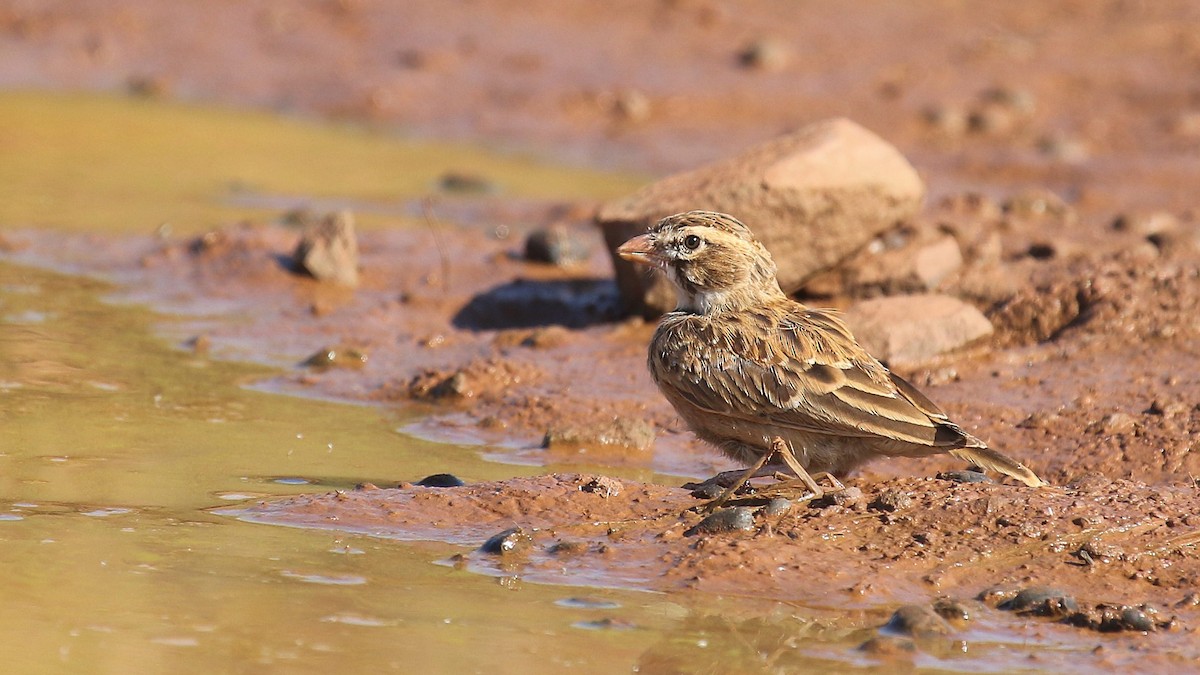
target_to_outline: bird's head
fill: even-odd
[[[651,227],[647,233],[632,238],[616,250],[622,258],[661,270],[678,289],[678,309],[704,314],[742,307],[782,293],[776,280],[776,267],[769,253],[744,224],[732,216],[711,211],[689,211],[664,218]]]

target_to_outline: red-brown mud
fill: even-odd
[[[1200,6],[1187,2],[904,3],[684,2],[597,4],[482,2],[205,2],[0,2],[1,84],[136,90],[140,93],[274,108],[372,121],[421,133],[505,143],[579,161],[657,171],[689,168],[816,119],[847,115],[896,145],[921,171],[930,193],[922,216],[805,289],[808,303],[845,306],[857,298],[912,290],[913,279],[937,278],[937,290],[970,301],[997,329],[980,343],[905,373],[966,428],[1032,467],[1055,486],[1041,491],[991,484],[958,484],[929,477],[957,466],[949,458],[876,462],[849,479],[864,500],[821,508],[803,506],[749,531],[684,537],[694,499],[680,489],[628,482],[610,497],[578,490],[583,478],[563,475],[447,489],[369,490],[264,503],[246,511],[254,519],[476,543],[513,524],[531,533],[519,573],[537,578],[776,597],[835,607],[927,602],[936,595],[970,598],[990,587],[1058,586],[1084,606],[1154,604],[1162,634],[1195,636],[1200,406],[1200,217],[1193,198],[1200,171]],[[364,233],[360,239],[363,274],[358,291],[329,289],[283,265],[299,234],[279,226],[226,227],[195,241],[122,240],[15,232],[0,242],[10,258],[111,275],[160,307],[206,316],[197,328],[216,355],[248,357],[294,366],[274,387],[336,397],[428,407],[427,429],[466,429],[529,460],[632,465],[691,476],[730,467],[690,437],[650,383],[642,361],[652,324],[620,318],[617,291],[587,204],[511,204],[490,197],[464,200],[460,228]],[[563,421],[611,438],[615,420],[640,419],[660,433],[654,450],[537,448],[545,434]],[[526,262],[519,257],[528,228],[562,222],[592,250],[586,262],[568,269]],[[962,266],[929,274],[887,274],[911,242],[929,243],[949,234],[962,250]],[[308,368],[294,365],[329,345],[349,345],[369,356],[361,368]],[[883,494],[906,495],[892,512],[867,506]],[[475,553],[466,564],[489,569],[511,562]],[[738,56],[760,40],[758,58]]]

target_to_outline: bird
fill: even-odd
[[[834,489],[844,489],[838,478],[876,457],[919,457],[943,453],[1016,479],[1033,488],[1047,484],[1024,465],[991,448],[959,426],[921,392],[864,350],[835,310],[811,308],[790,298],[779,286],[773,257],[746,225],[731,215],[700,209],[665,217],[616,249],[621,258],[663,272],[677,290],[677,307],[660,319],[649,345],[648,366],[654,383],[695,435],[749,469],[723,473],[709,480],[728,488],[713,504],[724,503],[747,479],[778,474],[786,467],[808,488],[808,498],[818,498],[826,492],[815,479],[828,478]]]

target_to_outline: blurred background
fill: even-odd
[[[1044,184],[1097,209],[1151,202],[1162,208],[1176,207],[1200,170],[1192,163],[1200,146],[1200,2],[1123,0],[996,3],[955,0],[827,2],[780,0],[744,4],[711,0],[583,2],[480,0],[462,2],[361,0],[162,2],[151,0],[7,0],[0,4],[0,88],[109,92],[368,123],[422,137],[478,141],[578,164],[655,174],[694,166],[817,119],[846,115],[895,144],[925,173],[934,197],[970,185]]]

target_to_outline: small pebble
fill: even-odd
[[[586,552],[588,547],[586,543],[580,541],[570,540],[561,540],[552,545],[548,548],[548,552],[557,555],[561,555],[565,556],[576,555]]]
[[[1200,593],[1192,592],[1184,596],[1180,601],[1176,603],[1175,607],[1193,607],[1200,606]]]
[[[818,499],[811,501],[812,508],[826,508],[832,506],[850,506],[860,503],[863,499],[863,494],[860,488],[854,487],[848,487],[842,490],[828,492]]]
[[[587,260],[591,251],[581,242],[578,235],[562,225],[557,225],[535,230],[528,235],[525,242],[524,258],[529,261],[544,263],[560,266],[576,264]]]
[[[917,647],[911,639],[897,636],[884,635],[874,637],[861,644],[858,650],[874,657],[883,658],[910,657],[917,652]]]
[[[908,493],[902,490],[891,488],[884,491],[869,504],[868,508],[878,511],[894,512],[912,506],[913,500],[912,496]]]
[[[631,123],[642,122],[649,118],[652,111],[650,99],[641,91],[634,89],[627,89],[615,93],[613,101],[612,112],[620,120]]]
[[[578,488],[582,491],[597,494],[602,497],[606,498],[618,495],[621,491],[623,486],[620,482],[610,477],[604,476],[600,476],[591,480]]]
[[[933,605],[933,609],[938,615],[947,620],[957,622],[969,622],[972,618],[972,609],[967,603],[960,600],[948,598],[938,598]]]
[[[697,499],[710,500],[717,498],[722,494],[725,488],[715,484],[701,484],[700,486],[692,490],[691,495]]]
[[[362,368],[368,361],[368,355],[360,350],[339,345],[324,347],[313,354],[303,361],[301,365],[319,370],[334,368],[350,368],[355,369]]]
[[[939,472],[936,476],[937,479],[961,483],[990,483],[995,481],[982,472],[966,470],[956,470],[952,471]]]
[[[1016,589],[997,587],[991,587],[981,592],[975,599],[991,605],[998,606],[1015,598],[1018,593]]]
[[[737,507],[718,510],[684,532],[684,536],[693,536],[699,534],[714,534],[742,530],[750,530],[754,525],[753,511],[744,507]]]
[[[1094,434],[1104,434],[1108,435],[1125,433],[1126,434],[1133,433],[1136,429],[1138,425],[1136,420],[1129,414],[1120,412],[1116,412],[1104,416],[1100,419],[1088,425],[1087,430]]]
[[[320,221],[309,225],[304,232],[292,255],[292,263],[295,268],[306,272],[319,281],[327,282],[354,289],[359,284],[359,252],[353,214],[348,210],[330,214]]]
[[[416,482],[415,485],[426,487],[441,488],[465,486],[465,482],[453,474],[445,473],[440,473],[427,476],[419,481]]]
[[[766,71],[779,71],[786,67],[792,58],[791,48],[785,43],[777,40],[763,38],[752,42],[739,53],[738,60],[744,67]]]
[[[1156,630],[1156,624],[1144,611],[1136,607],[1125,607],[1121,613],[1121,621],[1128,629],[1138,631],[1147,632]]]
[[[953,632],[953,628],[936,612],[930,607],[922,605],[905,605],[897,610],[882,630],[896,634],[917,637],[927,637],[947,635]]]
[[[792,507],[792,501],[785,498],[777,497],[770,500],[763,509],[763,513],[768,516],[780,516],[789,512]]]
[[[1019,592],[1015,597],[1002,603],[997,607],[1001,610],[1035,614],[1041,616],[1064,616],[1079,609],[1078,604],[1075,599],[1060,590],[1047,587],[1030,587]]]
[[[438,181],[439,187],[442,191],[463,194],[490,194],[498,191],[496,184],[485,176],[461,172],[452,171],[445,174]]]
[[[480,552],[504,556],[516,555],[526,550],[533,540],[529,534],[519,527],[514,527],[496,534],[487,540],[480,548]]]

